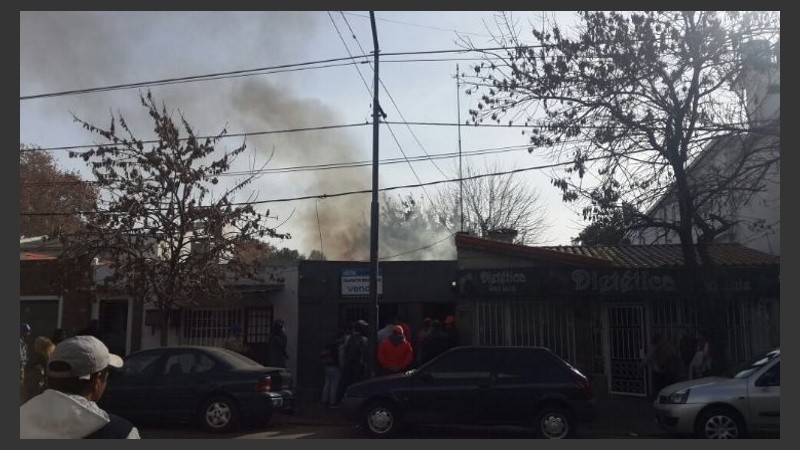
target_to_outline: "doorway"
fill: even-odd
[[[110,352],[124,357],[127,353],[128,310],[129,308],[127,300],[100,300],[98,322],[101,339],[106,345]]]
[[[639,365],[646,351],[645,324],[645,309],[643,305],[621,304],[613,304],[608,306],[609,357],[609,393],[637,396],[647,396],[647,369]]]

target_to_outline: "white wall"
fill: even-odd
[[[298,282],[299,278],[298,273],[298,266],[282,268],[280,271],[285,278],[283,290],[274,293],[270,293],[270,298],[273,305],[273,315],[274,319],[282,319],[285,323],[285,330],[288,338],[287,351],[289,355],[288,367],[294,375],[294,379],[297,380],[297,360],[299,317]]]

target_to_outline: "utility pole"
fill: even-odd
[[[459,163],[459,176],[460,198],[459,196],[460,204],[460,216],[461,222],[460,231],[464,232],[464,221],[463,198],[463,183],[462,160],[461,130],[460,115],[460,82],[459,65],[456,64],[457,97],[457,119],[458,141]]]
[[[369,11],[374,49],[374,81],[373,106],[373,145],[372,178],[371,224],[370,243],[370,299],[374,307],[372,340],[372,370],[376,369],[378,347],[377,340],[377,333],[379,321],[379,311],[377,285],[378,269],[378,236],[379,220],[378,197],[379,164],[379,123],[381,109],[378,102],[379,86],[379,50],[374,11]]]

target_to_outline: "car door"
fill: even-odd
[[[415,423],[448,424],[466,424],[475,422],[481,397],[488,388],[492,365],[491,354],[487,349],[473,348],[456,348],[445,353],[412,375],[413,379],[406,387],[398,389],[395,393],[408,420]]]
[[[152,389],[153,377],[158,366],[158,362],[164,353],[161,349],[136,353],[129,356],[124,360],[123,367],[112,371],[110,375],[108,385],[99,403],[102,408],[112,413],[117,414],[130,420],[135,420],[139,418],[149,418],[152,413]]]
[[[505,348],[495,351],[495,372],[492,377],[490,387],[485,397],[485,404],[480,410],[484,415],[485,421],[489,423],[502,423],[506,424],[530,422],[535,412],[535,406],[541,398],[567,398],[567,392],[573,385],[564,369],[552,355],[542,349],[522,348]]]
[[[176,420],[192,420],[195,416],[200,401],[208,396],[215,381],[210,375],[211,370],[216,366],[216,362],[204,353],[193,349],[181,349],[167,355],[160,366],[158,375],[154,377],[152,393],[154,398],[154,410],[158,411],[163,415]]]
[[[771,362],[770,366],[766,368],[758,375],[750,378],[748,385],[748,392],[751,421],[753,425],[753,429],[770,432],[780,432],[780,359],[776,358],[778,360]]]

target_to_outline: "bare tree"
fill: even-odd
[[[780,38],[779,12],[645,12],[581,12],[576,27],[564,31],[553,22],[533,31],[533,42],[524,42],[510,15],[500,16],[497,42],[507,50],[486,52],[486,61],[476,66],[470,90],[481,97],[472,113],[473,120],[513,121],[520,117],[530,126],[532,147],[549,148],[552,156],[572,162],[564,175],[553,178],[565,201],[587,201],[584,214],[591,217],[592,211],[618,208],[623,201],[637,206],[642,212],[629,227],[658,229],[679,236],[686,271],[699,295],[706,296],[705,282],[712,274],[713,266],[707,246],[740,221],[734,212],[763,188],[766,174],[775,173],[779,160],[779,119],[764,114],[762,88],[750,82],[754,76],[768,74],[779,61],[772,59]],[[648,207],[668,198],[677,205],[677,214],[671,218],[647,213]],[[715,145],[723,156],[706,165],[699,162]],[[592,173],[598,182],[587,182],[585,174]],[[716,324],[715,332],[722,333],[723,324]]]
[[[149,92],[141,97],[141,102],[154,122],[156,142],[150,146],[135,137],[122,116],[113,117],[107,129],[99,128],[75,117],[84,128],[104,138],[109,143],[82,153],[71,153],[71,157],[80,157],[88,163],[102,193],[101,206],[97,213],[88,215],[85,233],[66,242],[65,248],[71,253],[95,255],[108,262],[113,270],[107,281],[108,285],[132,295],[140,302],[153,305],[161,311],[161,345],[167,345],[169,313],[172,309],[191,307],[228,298],[231,294],[227,286],[230,281],[238,277],[255,278],[259,267],[250,258],[240,257],[241,249],[266,236],[283,238],[288,236],[264,225],[267,215],[258,214],[249,203],[234,203],[234,197],[254,179],[254,175],[244,177],[227,189],[219,185],[219,176],[228,170],[235,158],[245,150],[245,145],[220,153],[216,146],[225,131],[212,138],[199,139],[183,115],[177,122],[167,113],[165,105],[159,108]]]
[[[484,165],[482,172],[471,165],[465,166],[463,172],[463,190],[464,230],[476,235],[487,236],[492,230],[509,229],[517,231],[516,243],[530,245],[543,243],[545,233],[549,226],[546,211],[539,194],[521,174],[486,175],[504,172],[498,163]],[[452,232],[461,231],[461,191],[458,183],[449,183],[435,192],[433,203],[437,206],[433,209],[439,222]]]

